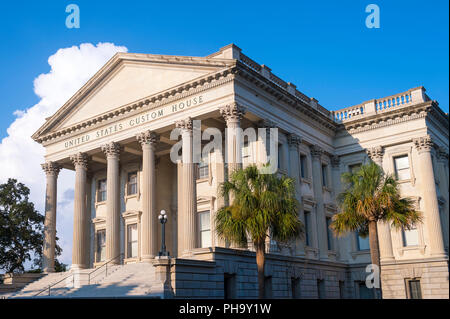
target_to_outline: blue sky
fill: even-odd
[[[42,182],[45,177],[38,165],[43,162],[44,149],[29,137],[43,122],[47,112],[53,112],[99,67],[115,52],[127,48],[129,52],[180,55],[205,56],[232,42],[238,45],[244,53],[259,63],[269,66],[276,75],[297,85],[298,89],[309,96],[317,98],[322,105],[331,110],[354,105],[373,98],[383,97],[422,85],[426,87],[430,97],[438,101],[445,112],[449,110],[449,63],[448,0],[418,1],[414,0],[378,1],[371,0],[250,2],[246,1],[141,1],[60,0],[33,2],[1,2],[0,10],[0,183],[13,176],[31,188],[31,199],[43,214],[45,193]],[[58,206],[57,229],[63,249],[62,261],[71,264],[73,209],[73,171],[63,170],[58,179]],[[368,29],[365,25],[366,16],[365,7],[371,3],[377,4],[381,12],[381,29]],[[81,29],[66,29],[66,6],[72,3],[79,5],[81,17]],[[34,93],[34,81],[38,76],[37,87],[41,97]],[[28,110],[21,113],[13,114],[17,110]],[[47,61],[52,55],[52,67]]]
[[[259,63],[268,65],[276,75],[296,84],[299,90],[318,99],[321,104],[329,109],[335,109],[356,104],[368,99],[381,97],[422,85],[426,87],[431,98],[439,101],[442,109],[448,113],[449,61],[448,0],[418,1],[349,1],[286,1],[270,2],[228,1],[224,2],[208,1],[87,1],[65,1],[15,2],[2,2],[0,13],[0,108],[0,138],[5,137],[7,128],[14,118],[13,112],[18,109],[25,109],[39,101],[33,90],[33,79],[38,75],[49,71],[48,57],[61,48],[88,42],[110,42],[128,47],[129,52],[205,56],[232,42],[242,48],[243,52]],[[365,27],[365,6],[375,2],[381,10],[381,29],[369,29]],[[81,29],[66,29],[65,24],[66,15],[65,8],[70,2],[80,6]]]

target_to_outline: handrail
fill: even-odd
[[[91,274],[92,274],[97,271],[104,267],[105,267],[106,277],[107,275],[107,265],[113,261],[114,261],[119,258],[119,260],[121,256],[122,258],[123,253],[120,254],[116,256],[117,257],[112,258],[104,263],[99,267],[95,269],[89,273],[88,274],[88,284],[90,284]]]
[[[51,287],[52,287],[56,285],[70,277],[73,276],[73,283],[74,281],[74,275],[73,273],[68,276],[67,276],[62,279],[51,285],[50,285],[42,290],[40,291],[36,294],[33,296],[37,296],[43,292],[48,290],[48,294],[50,297],[50,291]]]
[[[53,284],[40,291],[36,294],[33,296],[37,296],[39,295],[43,292],[48,290],[48,296],[50,296],[51,290],[51,288],[65,280],[70,277],[73,276],[73,286],[74,284],[75,278],[75,274],[73,273],[68,276],[67,276]],[[88,284],[90,284],[90,275],[100,269],[105,266],[106,270],[106,276],[107,274],[107,265],[113,261],[119,258],[124,254],[122,253],[116,256],[117,257],[112,258],[103,264],[99,267],[93,270],[92,272],[88,273]]]

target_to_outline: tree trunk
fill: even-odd
[[[381,292],[381,276],[380,255],[379,244],[378,239],[377,222],[375,221],[370,221],[369,224],[369,238],[371,257],[371,263],[377,266],[379,270],[379,279],[380,287],[379,289],[375,288],[373,288],[374,297],[378,300],[378,295],[377,291],[379,290],[380,292],[380,296],[382,299]]]
[[[258,295],[259,299],[261,299],[265,298],[265,278],[264,274],[265,262],[265,242],[263,241],[259,243],[255,243],[256,255],[256,259],[258,275]]]

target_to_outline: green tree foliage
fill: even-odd
[[[41,267],[43,244],[43,230],[44,216],[38,213],[33,203],[29,201],[30,190],[22,183],[10,178],[6,183],[0,185],[0,268],[8,273],[24,272],[25,261],[33,261],[33,266]],[[56,256],[61,255],[61,248],[56,244]]]
[[[220,194],[225,198],[229,196],[233,199],[231,205],[220,208],[217,213],[215,220],[217,234],[223,239],[241,246],[246,246],[248,237],[253,243],[256,251],[256,259],[258,270],[259,297],[264,298],[264,281],[265,247],[266,238],[270,237],[280,243],[286,243],[302,235],[304,231],[303,225],[298,216],[298,208],[299,204],[295,197],[294,179],[283,176],[279,177],[275,174],[261,174],[256,166],[248,166],[247,168],[238,170],[232,173],[229,180],[220,185]]]
[[[415,210],[414,201],[410,198],[401,198],[400,191],[396,180],[391,174],[384,174],[383,170],[376,164],[371,161],[355,172],[344,173],[341,178],[344,186],[344,191],[338,195],[339,214],[334,215],[331,227],[335,233],[339,236],[345,235],[349,232],[358,232],[360,236],[364,237],[369,236],[371,259],[372,263],[380,267],[380,256],[378,238],[377,221],[384,221],[390,224],[397,229],[409,229],[422,220],[421,212]]]

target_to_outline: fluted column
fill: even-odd
[[[181,216],[182,214],[183,230],[183,238],[179,237],[178,240],[178,244],[183,246],[183,251],[182,255],[186,256],[190,255],[191,250],[197,247],[197,222],[196,218],[197,206],[196,185],[195,174],[195,166],[193,162],[193,145],[192,141],[193,133],[193,127],[192,118],[187,118],[189,119],[179,121],[175,123],[177,128],[181,129],[182,133],[182,193],[183,202]]]
[[[102,147],[102,151],[106,154],[107,160],[107,192],[106,207],[107,211],[106,216],[106,260],[116,259],[112,263],[118,264],[120,260],[119,256],[120,252],[120,191],[119,166],[120,144],[112,142],[103,146]]]
[[[299,160],[300,162],[299,146],[301,143],[301,137],[295,134],[288,134],[289,156],[289,173],[291,177],[295,180],[295,196],[299,203],[301,202],[301,190],[300,175]],[[295,254],[301,256],[305,256],[304,245],[304,241],[298,238],[295,243]],[[302,208],[300,205],[299,210],[299,218],[304,225],[304,213]]]
[[[180,257],[183,253],[185,249],[184,246],[184,218],[183,220],[184,215],[184,211],[183,207],[184,201],[183,194],[184,196],[183,187],[183,164],[180,159],[177,163],[177,216],[177,256]]]
[[[426,137],[415,138],[413,141],[418,152],[419,156],[419,160],[420,180],[418,184],[421,186],[424,204],[424,223],[428,230],[429,236],[430,251],[432,256],[441,257],[445,257],[444,245],[441,225],[434,173],[431,155],[431,151],[433,144],[430,136],[424,136]]]
[[[155,159],[155,150],[156,146],[159,141],[159,137],[155,132],[147,131],[137,135],[137,138],[142,147],[143,153],[142,176],[143,180],[142,195],[142,215],[141,223],[142,227],[141,244],[142,249],[141,258],[143,262],[149,262],[158,254],[158,241],[157,234],[158,218],[156,212],[156,182]]]
[[[85,242],[85,246],[83,249],[85,254],[86,262],[89,268],[91,268],[91,232],[92,222],[91,224],[92,214],[91,208],[92,200],[92,184],[93,180],[92,175],[88,170],[86,178],[87,178],[86,185],[86,211],[85,226],[84,226],[86,230],[85,235],[86,237]]]
[[[377,223],[378,233],[378,237],[380,253],[380,262],[386,262],[393,261],[395,260],[392,243],[391,232],[389,223],[384,221],[378,221]],[[378,146],[366,150],[368,157],[382,169],[383,169],[383,163],[384,149],[382,146]]]
[[[333,201],[336,205],[337,207],[337,197],[341,190],[341,183],[340,179],[341,175],[340,164],[340,157],[336,155],[334,155],[330,157],[331,165],[332,177],[333,197]],[[344,254],[344,253],[345,252],[341,251],[341,247],[345,246],[342,241],[344,239],[340,239],[335,237],[333,238],[335,245],[335,250],[337,254],[337,258],[341,258]]]
[[[317,236],[320,255],[320,259],[325,260],[329,259],[328,254],[327,228],[323,201],[323,189],[322,180],[321,173],[322,175],[321,157],[323,153],[323,149],[316,145],[310,147],[312,159],[313,188],[314,192],[314,197],[316,202],[316,206],[317,226],[318,232]]]
[[[240,126],[240,122],[242,118],[245,113],[245,109],[241,106],[235,102],[228,105],[226,105],[220,108],[220,112],[225,120],[227,125],[226,132],[226,160],[228,164],[228,177],[234,171],[238,169],[242,168],[242,155],[241,144],[243,143],[241,134],[239,132]]]
[[[55,251],[56,243],[56,218],[57,196],[57,178],[61,168],[61,166],[54,162],[45,162],[47,163],[41,164],[42,168],[45,172],[46,176],[46,193],[45,210],[44,233],[43,258],[43,271],[47,273],[50,272],[54,272]]]
[[[89,267],[86,252],[87,242],[87,229],[88,221],[86,200],[88,157],[86,153],[78,153],[70,157],[75,167],[75,180],[74,203],[74,214],[73,237],[72,260],[72,269],[84,269]]]
[[[437,151],[438,166],[439,174],[439,184],[440,192],[444,199],[442,210],[442,225],[444,237],[444,244],[448,250],[449,240],[449,214],[448,216],[449,208],[449,185],[448,172],[449,154],[443,148],[439,148]]]

